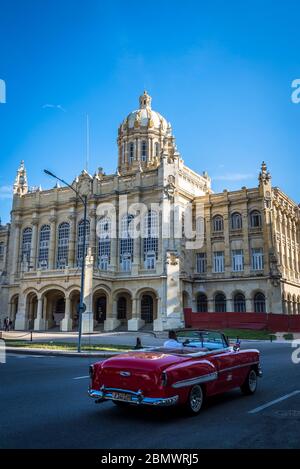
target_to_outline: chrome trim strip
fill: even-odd
[[[255,361],[257,362],[252,362],[244,364],[237,365],[232,367],[224,368],[226,369],[219,370],[219,373],[221,373],[234,370],[237,369],[249,366],[253,366],[254,365],[259,364],[259,361]]]
[[[128,404],[142,405],[165,406],[171,406],[176,404],[180,396],[177,395],[165,398],[144,397],[141,391],[136,392],[129,390],[122,389],[116,388],[105,388],[103,385],[100,390],[89,389],[89,396],[98,400],[98,402],[103,402],[107,400],[117,400],[123,402],[128,402]],[[120,399],[113,399],[113,392],[125,393],[131,395],[131,401],[124,401]]]
[[[217,372],[213,372],[208,374],[189,379],[176,382],[172,384],[172,387],[175,388],[187,387],[195,384],[199,384],[215,380],[219,377]]]
[[[219,370],[219,372],[215,372],[208,374],[189,379],[181,381],[176,382],[171,386],[174,388],[179,388],[184,387],[191,386],[195,384],[199,384],[207,382],[212,381],[218,378],[218,374],[249,366],[257,365],[258,364],[259,366],[259,361],[254,361],[256,362],[251,362],[246,364],[242,364],[231,367],[226,368],[222,370]],[[260,377],[260,372],[259,375]]]

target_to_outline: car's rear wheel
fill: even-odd
[[[199,385],[194,385],[191,389],[186,403],[186,407],[190,415],[198,415],[202,408],[204,401],[204,395],[202,387]]]
[[[252,368],[249,372],[245,381],[241,387],[241,391],[246,395],[251,395],[255,393],[257,388],[257,374],[255,370],[253,369]]]

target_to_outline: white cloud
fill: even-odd
[[[46,104],[41,107],[44,109],[50,108],[54,109],[58,109],[64,112],[67,112],[65,108],[62,105],[58,104],[59,105],[53,104]]]
[[[212,176],[212,180],[227,181],[240,181],[253,179],[255,177],[253,174],[233,173],[227,173],[229,174],[225,174],[216,176]]]
[[[0,200],[9,199],[11,199],[13,195],[12,190],[13,190],[12,186],[6,185],[2,186],[0,186]]]

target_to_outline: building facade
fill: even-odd
[[[246,311],[300,314],[300,207],[279,189],[272,186],[270,173],[263,162],[257,187],[218,194],[213,193],[209,176],[205,173],[199,175],[186,166],[177,149],[171,126],[160,114],[152,110],[150,97],[145,91],[139,100],[139,109],[129,114],[118,129],[118,168],[115,174],[106,175],[101,167],[93,176],[84,171],[72,182],[72,187],[88,199],[88,223],[84,224],[82,202],[71,188],[55,186],[52,190],[29,189],[26,170],[23,161],[15,179],[11,224],[0,227],[0,313],[3,317],[10,316],[17,330],[60,328],[63,332],[78,328],[78,310],[81,266],[85,259],[85,280],[84,301],[87,309],[83,316],[83,331],[150,328],[159,331],[182,326],[184,306],[201,312]],[[84,253],[83,247],[84,230],[88,244]]]

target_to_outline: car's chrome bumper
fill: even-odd
[[[170,397],[165,398],[157,397],[144,397],[142,391],[134,392],[130,390],[121,389],[115,388],[106,388],[102,386],[101,390],[97,390],[89,389],[89,396],[95,399],[98,404],[107,400],[112,400],[116,401],[125,402],[129,404],[142,405],[161,406],[165,407],[175,405],[178,401],[179,397],[178,395]],[[113,397],[113,393],[128,394],[132,397],[130,400],[117,399],[116,397]]]

